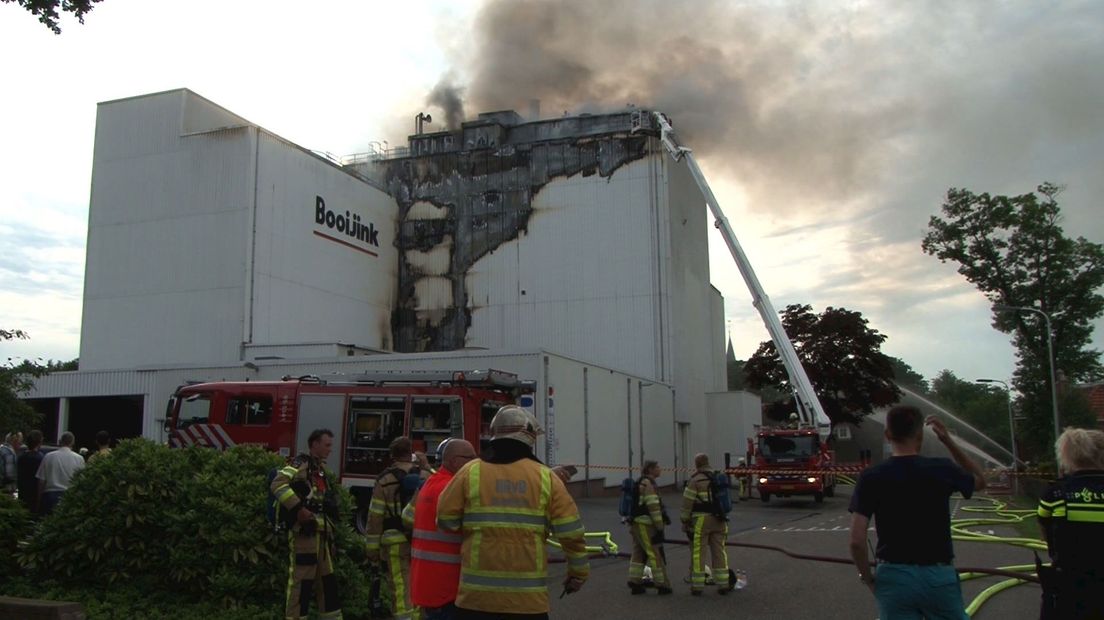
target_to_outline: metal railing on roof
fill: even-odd
[[[353,165],[378,161],[382,160],[406,157],[410,156],[410,149],[404,146],[400,147],[384,148],[370,145],[368,151],[364,152],[347,155],[340,158],[341,165]]]

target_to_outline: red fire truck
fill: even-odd
[[[521,381],[516,375],[494,369],[465,372],[437,371],[415,372],[388,372],[354,375],[285,377],[280,381],[194,383],[178,388],[169,401],[165,429],[172,447],[197,445],[223,449],[244,443],[262,445],[287,457],[306,450],[306,438],[314,428],[328,428],[334,432],[334,449],[328,463],[356,498],[358,506],[357,524],[363,524],[375,478],[390,466],[389,443],[398,436],[410,436],[415,450],[432,454],[440,442],[450,437],[464,437],[479,449],[488,441],[489,423],[499,407],[508,404],[532,405],[533,382]]]
[[[834,496],[836,477],[831,468],[834,464],[834,454],[821,439],[817,429],[806,427],[800,428],[762,428],[757,434],[757,444],[754,448],[754,463],[756,468],[764,471],[757,476],[757,484],[760,497],[763,502],[769,502],[772,495],[783,497],[802,495],[812,495],[818,504],[826,497]]]

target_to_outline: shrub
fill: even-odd
[[[0,585],[3,585],[18,574],[18,566],[15,560],[18,544],[30,533],[32,526],[31,516],[20,501],[7,494],[0,493]]]
[[[256,446],[238,446],[224,452],[196,447],[175,450],[142,439],[122,441],[109,457],[97,459],[78,474],[53,514],[45,520],[19,559],[31,580],[40,583],[56,582],[74,599],[85,603],[91,618],[111,618],[122,608],[134,615],[158,616],[134,605],[173,610],[172,616],[213,617],[253,618],[280,615],[285,592],[289,558],[287,534],[274,532],[264,517],[266,472],[284,463],[281,457]],[[367,616],[366,584],[360,569],[364,562],[363,543],[346,521],[338,530],[337,572],[348,617]],[[339,490],[343,515],[352,515],[352,497],[334,480],[332,485]]]

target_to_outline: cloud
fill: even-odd
[[[0,289],[10,293],[37,295],[47,293],[66,298],[81,298],[82,291],[85,245],[84,230],[56,232],[43,229],[20,222],[0,223],[0,247],[8,248],[0,256]]]

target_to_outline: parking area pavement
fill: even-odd
[[[633,597],[626,586],[628,561],[622,558],[600,558],[591,562],[592,577],[581,592],[558,599],[564,570],[561,564],[549,569],[553,617],[576,618],[599,615],[605,618],[673,618],[687,613],[697,618],[778,618],[809,619],[842,618],[875,619],[878,615],[872,594],[858,581],[855,569],[850,565],[792,558],[778,551],[728,546],[730,565],[748,573],[748,587],[722,597],[711,588],[701,597],[691,597],[684,579],[689,573],[690,557],[688,546],[668,543],[666,553],[675,594],[661,597],[653,590]],[[811,498],[773,499],[767,505],[756,499],[737,503],[730,518],[730,542],[775,546],[799,554],[848,559],[848,544],[850,487],[841,487],[836,497],[817,505]],[[1001,544],[955,541],[957,566],[993,567],[1032,563],[1034,558],[1029,550]],[[997,594],[973,617],[980,620],[1037,617],[1039,587],[1026,583]],[[627,528],[619,523],[616,497],[580,499],[578,504],[588,532],[609,531],[622,552],[632,552]],[[680,496],[672,490],[662,497],[676,525],[667,527],[668,538],[683,538],[677,526]],[[966,603],[1002,578],[993,577],[963,582]],[[979,515],[959,512],[962,507],[977,503],[952,499],[953,517],[975,517]],[[1014,535],[1013,530],[996,528],[996,534]]]

